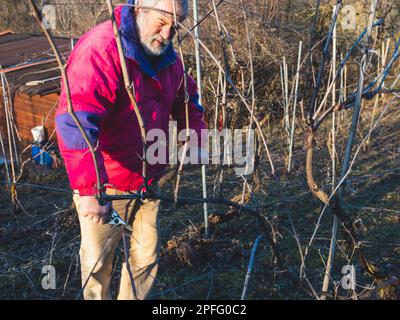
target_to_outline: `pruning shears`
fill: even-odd
[[[127,230],[131,232],[132,232],[132,228],[126,223],[118,213],[118,212],[113,209],[112,209],[110,217],[110,219],[108,222],[108,224],[113,225],[120,225]]]

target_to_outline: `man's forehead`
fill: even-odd
[[[172,12],[165,11],[154,8],[154,12],[165,18],[167,18],[169,20],[174,20],[174,13]],[[182,20],[183,17],[179,15],[178,16],[178,12],[176,15],[178,21]]]
[[[157,3],[154,7],[154,11],[168,19],[173,20],[175,19],[175,14],[176,12],[176,17],[178,21],[182,21],[186,18],[182,15],[182,10],[179,5],[176,1],[170,1],[166,0],[168,1],[161,1]]]

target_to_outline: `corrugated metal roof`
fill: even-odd
[[[58,95],[52,93],[58,93],[60,89],[60,72],[49,44],[44,36],[39,36],[23,34],[17,34],[8,32],[4,33],[0,33],[0,62],[1,66],[0,71],[5,76],[10,88],[14,120],[20,136],[23,141],[31,141],[32,139],[30,131],[32,127],[43,124],[50,135],[54,128],[54,118],[55,106],[58,99]],[[2,91],[0,89],[0,131],[3,132],[3,138],[7,140],[7,133],[3,102]],[[59,49],[66,59],[70,52],[70,39],[60,38],[56,38],[55,41]],[[48,119],[43,123],[43,119]]]
[[[41,81],[61,76],[60,75],[54,55],[48,42],[44,36],[10,33],[0,35],[0,64],[2,68],[0,71],[5,74],[12,91],[18,93],[22,92],[31,95],[45,95],[50,93],[59,91],[60,83],[60,79],[54,79],[50,81],[41,82]],[[61,38],[55,38],[55,42],[60,52],[66,60],[70,52],[71,47],[71,39]]]

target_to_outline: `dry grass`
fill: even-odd
[[[24,210],[14,215],[10,213],[9,195],[2,186],[0,214],[1,235],[0,260],[0,290],[2,299],[74,299],[80,285],[79,252],[79,229],[75,211],[71,207],[71,197],[69,193],[46,190],[25,185],[18,188],[18,195]],[[256,219],[246,214],[218,205],[210,206],[211,239],[203,240],[202,205],[186,206],[174,210],[171,206],[164,204],[160,213],[163,250],[160,260],[160,271],[153,297],[167,299],[207,299],[238,299],[240,296],[252,244],[256,236],[262,232]],[[393,109],[385,117],[380,130],[374,133],[369,152],[360,154],[348,184],[349,196],[346,200],[347,209],[359,223],[359,228],[367,256],[378,266],[394,271],[400,268],[399,250],[400,236],[399,186],[398,182],[400,158],[399,150],[400,142],[399,112]],[[289,212],[304,245],[309,239],[322,206],[311,196],[305,181],[304,170],[304,152],[299,135],[295,156],[295,170],[290,175],[282,174],[276,180],[263,175],[261,191],[256,195],[258,200],[267,204],[266,214],[277,227],[280,250],[286,266],[292,270],[298,270],[300,261],[296,245],[291,233],[288,217]],[[274,263],[269,245],[264,242],[259,247],[249,290],[249,299],[285,299],[310,298],[305,292],[293,286],[287,273],[278,271]],[[332,216],[328,212],[323,220],[307,262],[310,280],[318,289],[324,270],[320,255],[325,257],[328,251]],[[22,182],[49,186],[68,190],[67,178],[63,170],[52,171],[32,165],[23,177]],[[181,194],[199,194],[200,170],[192,169],[183,176]],[[57,290],[44,291],[41,287],[41,268],[47,264],[55,265],[57,272]],[[226,197],[241,193],[241,187],[232,174],[226,181]],[[278,158],[281,148],[279,138],[272,145],[278,168],[284,167],[284,158]],[[345,257],[339,250],[333,276],[339,281],[341,267],[345,262]],[[322,162],[326,161],[326,148],[322,139],[317,158]],[[373,283],[370,278],[360,274],[357,280],[364,285]],[[213,168],[209,168],[209,185],[212,185]],[[168,192],[173,186],[166,185],[164,191]],[[116,271],[120,266],[120,257],[116,262]],[[118,281],[117,271],[114,284],[114,291]],[[264,161],[260,170],[267,171]],[[339,243],[343,243],[339,234]],[[320,181],[325,179],[322,174]]]
[[[264,126],[278,175],[272,178],[267,160],[263,153],[257,173],[261,184],[255,198],[266,205],[265,215],[273,227],[286,270],[278,270],[268,243],[263,242],[258,250],[248,293],[248,299],[307,299],[311,296],[292,283],[288,272],[299,272],[300,259],[288,217],[291,216],[303,248],[308,243],[322,207],[309,191],[305,177],[305,125],[300,120],[296,131],[293,168],[290,174],[286,173],[287,144],[281,123],[282,115],[279,64],[284,54],[290,66],[295,66],[298,41],[302,40],[307,44],[313,9],[310,1],[298,2],[289,6],[285,2],[271,1],[253,1],[247,5],[247,16],[252,33],[256,107],[257,119],[267,119]],[[73,299],[80,288],[79,245],[79,226],[71,201],[67,178],[63,169],[52,171],[31,164],[27,169],[18,189],[18,196],[23,209],[14,215],[10,210],[9,190],[1,186],[0,201],[0,299]],[[160,213],[163,250],[160,259],[160,271],[153,297],[165,299],[236,299],[240,297],[252,244],[257,235],[263,232],[257,219],[247,214],[218,205],[210,206],[211,238],[203,240],[202,205],[185,206],[176,210],[164,203]],[[400,113],[392,108],[385,116],[380,126],[373,134],[369,148],[358,157],[347,185],[346,211],[354,217],[367,255],[375,264],[393,274],[400,270],[399,184],[400,146]],[[218,10],[232,41],[234,56],[229,52],[229,64],[234,82],[246,97],[250,97],[250,68],[242,13],[237,1],[231,1],[234,5],[227,3]],[[332,212],[326,212],[307,260],[308,277],[318,291],[321,286],[324,270],[321,258],[327,257],[332,221]],[[315,177],[328,191],[330,187],[329,160],[327,149],[328,121],[319,130],[316,143],[315,162],[320,170]],[[218,79],[218,70],[203,51],[205,98],[208,119],[213,123],[215,97],[213,92]],[[248,124],[248,114],[239,100],[228,90],[227,121],[229,127],[241,127]],[[202,27],[204,41],[219,60],[223,60],[215,20],[211,16]],[[200,169],[193,168],[185,173],[181,188],[182,195],[200,194]],[[57,290],[47,291],[41,289],[41,268],[47,264],[55,265],[57,273]],[[230,170],[224,183],[224,197],[229,198],[240,195],[243,183]],[[321,8],[321,18],[317,27],[316,41],[323,38],[332,13],[329,5]],[[74,27],[71,20],[65,21],[65,27],[79,34],[101,19],[95,11],[84,22]],[[339,233],[340,249],[335,260],[334,279],[339,282],[341,268],[346,262],[346,246]],[[350,115],[348,110],[338,138],[339,159],[343,154]],[[364,135],[369,127],[371,106],[366,103],[362,116],[359,132]],[[184,50],[188,65],[194,69],[193,43],[185,39]],[[372,284],[372,279],[358,272],[357,281],[364,286]],[[208,167],[208,185],[213,186],[216,168]],[[354,83],[354,62],[349,68],[349,83]],[[314,64],[317,68],[321,46],[316,46]],[[342,47],[354,39],[355,34],[346,34]],[[42,189],[28,184],[49,186],[65,190]],[[203,12],[210,8],[210,1],[203,1]],[[120,269],[121,251],[116,260],[116,271]],[[117,288],[118,276],[117,271],[113,289]],[[302,83],[306,83],[306,71],[302,75]],[[172,191],[172,185],[166,185],[166,191]],[[384,298],[395,298],[395,293]],[[256,181],[251,178],[250,186]]]

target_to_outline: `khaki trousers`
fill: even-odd
[[[126,230],[127,242],[129,246],[129,262],[134,280],[135,295],[125,261],[122,266],[120,285],[117,300],[142,300],[147,297],[154,283],[158,268],[158,256],[160,249],[160,243],[158,213],[160,200],[147,200],[134,200],[129,204],[127,222],[132,228],[132,233]],[[78,210],[81,233],[80,260],[81,264],[82,287],[85,286],[83,293],[84,300],[112,300],[110,287],[112,271],[112,265],[115,251],[122,237],[121,226],[95,224],[89,218],[83,217]],[[113,201],[113,207],[124,220],[128,200]],[[107,189],[107,194],[121,195],[126,193],[113,189]],[[74,195],[74,203],[78,209],[79,195]]]

